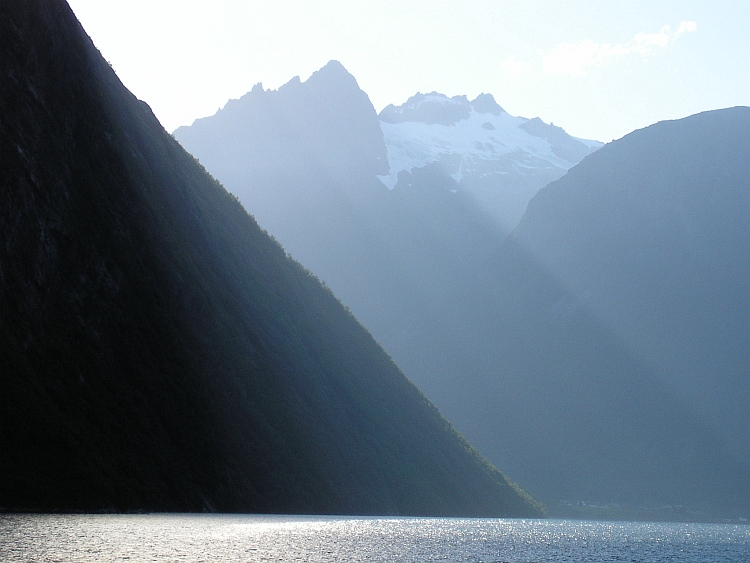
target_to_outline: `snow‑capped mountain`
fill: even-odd
[[[650,128],[589,154],[600,144],[573,138],[554,125],[509,115],[489,96],[448,98],[439,94],[418,95],[399,107],[389,106],[379,113],[342,64],[333,61],[303,82],[296,78],[273,92],[259,87],[214,115],[175,131],[175,137],[230,189],[294,258],[327,283],[419,388],[488,458],[545,499],[597,499],[636,504],[646,501],[747,507],[748,476],[745,391],[747,292],[747,240],[748,117],[734,112]]]
[[[512,228],[523,213],[526,205],[540,187],[558,178],[587,155],[601,147],[602,143],[574,138],[558,127],[546,124],[538,118],[530,119],[511,116],[498,105],[491,94],[482,94],[470,102],[466,96],[450,97],[435,92],[428,94],[417,94],[400,107],[389,105],[378,115],[387,148],[389,173],[378,177],[387,188],[393,189],[401,183],[408,184],[411,170],[432,166],[455,181],[450,191],[464,190],[508,228]]]

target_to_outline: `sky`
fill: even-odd
[[[251,1],[245,0],[68,0],[82,24],[125,85],[150,106],[168,132],[214,113],[230,99],[239,98],[257,83],[274,90],[296,76],[304,80],[330,60],[340,60],[370,98],[377,112],[390,103],[400,105],[416,93],[437,91],[450,96],[490,93],[509,114],[540,118],[562,127],[574,136],[606,142],[661,120],[679,118],[707,110],[750,104],[750,0],[494,0],[390,0],[376,1],[302,0]]]

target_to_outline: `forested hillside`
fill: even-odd
[[[473,449],[404,376],[371,336],[318,280],[286,255],[234,198],[166,133],[148,108],[124,88],[62,0],[2,0],[0,15],[0,348],[0,504],[3,510],[71,511],[112,510],[529,516],[543,513],[540,505],[508,480]]]

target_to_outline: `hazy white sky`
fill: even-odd
[[[332,59],[340,60],[369,95],[377,111],[390,103],[400,104],[416,92],[438,91],[448,95],[490,93],[511,114],[551,121],[576,136],[607,141],[660,120],[682,117],[709,109],[750,104],[750,0],[407,0],[391,1],[285,0],[269,1],[227,0],[68,0],[75,13],[126,86],[149,104],[168,131],[214,113],[231,98],[238,98],[259,82],[273,90],[297,75],[304,79]]]

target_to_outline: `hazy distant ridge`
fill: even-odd
[[[597,144],[572,138],[552,124],[508,116],[493,99],[417,95],[401,107],[388,106],[380,116],[339,64],[327,78],[329,103],[312,94],[312,84],[295,81],[265,96],[279,103],[265,129],[233,112],[236,137],[226,134],[217,117],[204,119],[200,136],[182,128],[175,135],[232,189],[285,248],[330,285],[409,376],[488,457],[546,500],[682,507],[684,518],[748,517],[749,349],[748,212],[748,109],[737,108],[655,125],[607,145],[571,167],[576,157]],[[324,165],[316,147],[347,139],[326,121],[341,97],[357,101],[356,127],[366,127],[373,145],[353,145],[351,158],[378,164],[365,170]],[[287,127],[301,128],[313,120],[318,136],[292,152],[281,142],[276,153],[283,166],[256,158],[249,148]],[[519,150],[503,155],[472,143],[470,134],[500,135],[504,121],[514,125]],[[503,238],[515,221],[501,215],[504,209],[523,209],[529,208],[511,238]],[[310,155],[315,167],[298,166],[300,153]],[[385,146],[389,173],[371,171],[384,165]],[[246,97],[247,111],[260,111]]]

